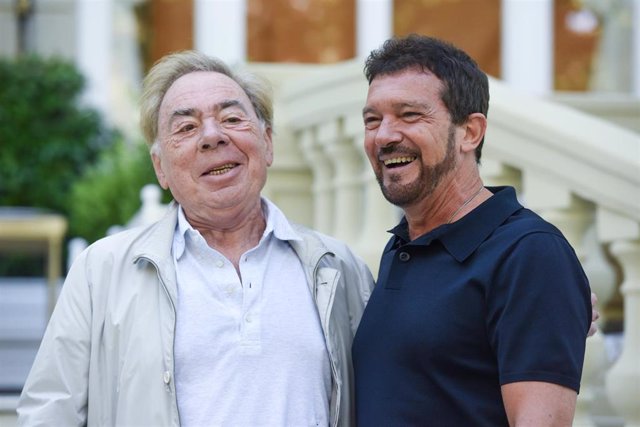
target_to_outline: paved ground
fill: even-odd
[[[0,278],[0,427],[10,427],[15,425],[14,411],[16,402],[37,351],[42,334],[46,325],[46,280],[38,278],[6,278]]]

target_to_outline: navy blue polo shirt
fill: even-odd
[[[521,381],[540,381],[558,384],[578,391],[584,355],[586,337],[591,321],[590,291],[587,279],[573,250],[558,229],[518,203],[512,187],[489,188],[495,195],[453,224],[443,225],[410,242],[406,220],[392,230],[393,234],[382,255],[378,281],[366,308],[353,343],[353,356],[356,384],[357,421],[359,426],[508,426],[501,396],[501,385]]]

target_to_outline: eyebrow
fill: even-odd
[[[404,108],[420,108],[426,110],[432,108],[427,104],[420,102],[399,102],[392,105],[394,110],[400,110]],[[369,113],[373,113],[377,110],[374,108],[365,106],[362,111],[362,114],[365,115]]]
[[[223,101],[216,106],[220,109],[218,110],[224,110],[228,108],[235,107],[236,107],[240,108],[243,112],[247,112],[245,107],[244,106],[239,100],[235,99],[234,99]]]
[[[364,107],[362,111],[362,114],[363,116],[374,111],[374,109],[370,107]]]
[[[243,104],[239,100],[233,99],[225,100],[215,105],[215,110],[222,111],[229,108],[236,107],[240,108],[243,112],[247,113],[247,111]],[[196,109],[192,108],[180,108],[173,111],[170,117],[169,124],[173,123],[174,120],[179,117],[192,117],[196,115]]]
[[[173,111],[171,115],[171,120],[175,117],[192,116],[195,114],[195,110],[192,108],[186,108],[182,109],[178,109]]]

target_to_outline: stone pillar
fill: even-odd
[[[542,95],[550,93],[553,89],[553,0],[502,0],[501,37],[502,79],[511,86],[528,93]]]
[[[17,39],[18,35],[18,26],[15,14],[15,5],[13,1],[3,0],[0,3],[0,55],[8,57],[14,57],[18,52],[18,43]]]
[[[334,231],[334,220],[333,216],[334,208],[334,201],[332,184],[333,168],[323,148],[317,141],[314,129],[306,129],[300,136],[299,143],[306,161],[312,170],[313,178],[312,190],[313,194],[313,228],[326,234],[332,235]]]
[[[576,413],[574,419],[574,426],[588,426],[599,425],[599,417],[613,413],[605,389],[605,375],[611,364],[607,356],[605,337],[601,329],[594,335],[586,340],[586,350],[581,381],[581,389],[577,399]],[[598,302],[596,308],[600,309],[601,316],[605,317],[602,309],[613,295],[616,285],[616,275],[606,256],[603,246],[597,239],[595,222],[590,224],[583,238],[582,251],[587,259],[581,259],[583,268],[589,279],[591,290],[598,296]],[[602,317],[597,324],[601,325],[605,324]]]
[[[335,174],[333,178],[335,197],[334,213],[335,223],[335,237],[354,245],[361,234],[363,205],[362,203],[363,195],[360,171],[362,167],[358,154],[348,140],[340,138],[326,146],[326,152],[333,162]]]
[[[112,17],[113,9],[113,0],[76,0],[76,64],[86,79],[85,100],[92,106],[99,109],[108,119],[111,108],[111,82],[112,46],[114,22]]]
[[[631,74],[633,79],[632,84],[633,94],[640,99],[640,0],[632,0],[632,11],[631,15],[632,23],[632,50],[631,57],[632,55]]]
[[[607,374],[606,381],[606,387],[610,401],[618,413],[624,420],[627,427],[640,427],[640,240],[624,240],[615,242],[612,246],[612,252],[622,267],[624,278],[621,288],[624,300],[624,333],[622,354]]]
[[[247,19],[246,0],[194,0],[194,41],[195,49],[209,55],[217,57],[232,66],[246,62]]]
[[[369,267],[374,277],[377,277],[381,255],[386,242],[392,235],[386,231],[397,225],[403,213],[400,208],[393,205],[386,200],[382,194],[381,190],[372,170],[367,162],[362,173],[363,189],[362,226],[362,232],[360,238],[356,244],[354,249],[364,260]]]
[[[573,195],[568,188],[563,187],[545,174],[523,171],[523,181],[525,205],[541,214],[545,219],[558,227],[573,247],[592,285],[592,290],[598,295],[600,304],[606,303],[613,290],[613,270],[603,259],[601,243],[597,241],[595,233],[596,223],[595,206]],[[587,339],[581,383],[581,389],[577,402],[574,425],[588,427],[596,425],[591,415],[591,406],[598,400],[603,388],[603,372],[607,367],[605,342],[602,334],[598,333],[592,337]]]
[[[377,48],[387,39],[393,35],[393,0],[357,0],[356,7],[356,40],[357,46],[356,53],[359,58],[366,58],[372,50]]]
[[[570,205],[567,209],[553,209],[543,212],[544,218],[559,228],[575,250],[580,262],[584,265],[586,258],[590,255],[587,251],[588,246],[584,243],[588,230],[594,223],[594,207],[580,199],[572,198]],[[589,408],[596,395],[596,379],[606,357],[603,335],[599,333],[587,340],[581,382],[580,392],[577,398],[577,404],[574,419],[574,425],[584,427],[596,426],[589,416]]]
[[[518,196],[522,191],[522,177],[519,171],[500,162],[490,157],[485,158],[483,155],[480,171],[483,182],[485,186],[513,186],[515,189]]]
[[[610,252],[616,259],[622,270],[622,284],[620,290],[624,300],[623,344],[621,353],[605,376],[607,397],[609,401],[619,416],[623,418],[626,426],[640,427],[640,362],[640,295],[640,222],[605,208],[599,208],[596,217],[596,222],[599,240],[612,243]]]
[[[600,35],[598,41],[594,64],[589,83],[591,91],[628,93],[632,90],[633,80],[632,75],[634,66],[633,25],[633,19],[637,19],[634,15],[633,11],[635,0],[582,0],[584,6],[597,14],[601,23]]]

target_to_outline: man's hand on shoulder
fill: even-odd
[[[592,292],[591,294],[592,316],[592,322],[590,326],[590,328],[588,332],[588,337],[592,336],[597,332],[598,328],[596,321],[599,319],[600,315],[599,311],[597,310],[596,305],[598,300],[596,294]]]

